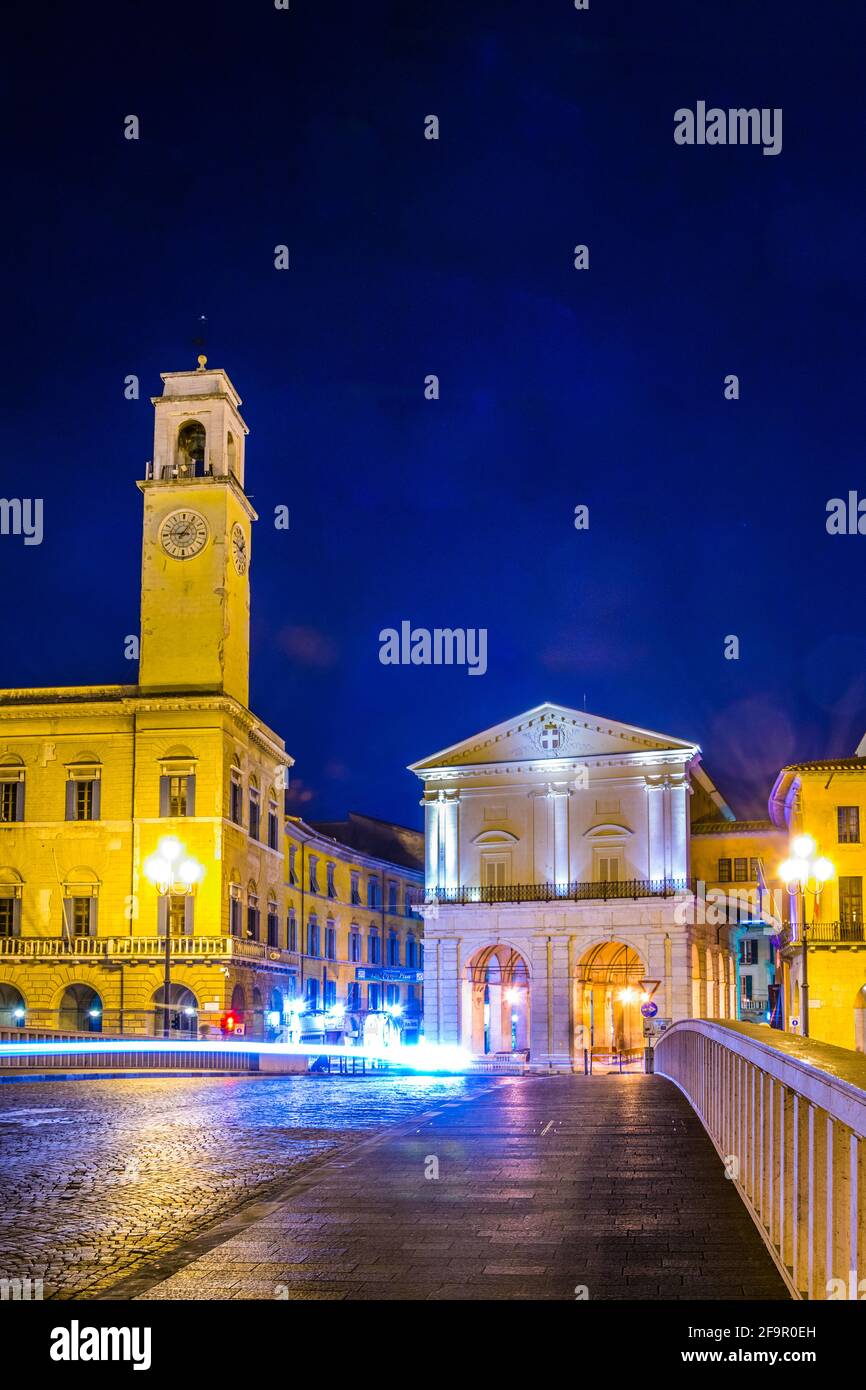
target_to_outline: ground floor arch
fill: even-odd
[[[21,991],[11,984],[0,983],[0,1029],[10,1029],[24,1026],[26,1019],[26,1003]]]
[[[153,1013],[153,1030],[155,1035],[164,1036],[167,1030],[171,1036],[196,1037],[198,1032],[198,1019],[199,1003],[194,993],[184,985],[171,984],[167,1001],[165,986],[160,986],[154,993],[152,1001]]]
[[[461,1043],[476,1055],[484,1055],[504,1051],[522,1050],[529,1047],[530,1027],[530,975],[528,963],[524,956],[509,945],[500,943],[479,948],[466,960],[461,985]]]
[[[866,1053],[866,984],[858,992],[855,1000],[854,1017],[855,1048],[858,1052]]]
[[[66,1032],[101,1032],[103,1020],[103,1000],[93,987],[84,983],[74,983],[67,986],[60,998],[58,1012],[58,1025],[60,1030]]]
[[[608,1052],[633,1050],[643,1046],[643,1021],[640,1011],[641,1004],[647,996],[643,988],[646,970],[643,960],[633,946],[614,940],[593,945],[581,956],[577,968],[577,1013],[582,1033],[584,1047]]]

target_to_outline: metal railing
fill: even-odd
[[[12,957],[29,959],[160,958],[165,955],[165,938],[160,936],[138,937],[15,937],[0,937],[0,957]],[[279,961],[297,959],[297,953],[256,941],[240,939],[232,936],[208,937],[172,935],[171,940],[171,954],[173,958],[201,959],[213,957]]]
[[[794,1297],[814,1300],[857,1297],[858,1280],[866,1271],[866,1057],[810,1039],[775,1032],[751,1023],[690,1020],[673,1023],[654,1044],[655,1071],[677,1084],[695,1109]]]
[[[862,944],[866,939],[863,923],[838,922],[818,922],[808,923],[806,929],[808,944]]]
[[[648,897],[671,897],[693,889],[693,881],[685,878],[497,885],[468,885],[452,888],[427,889],[426,902],[469,904],[518,903],[522,902],[635,900]]]

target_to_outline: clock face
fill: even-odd
[[[232,555],[236,569],[239,574],[245,574],[248,562],[246,539],[242,527],[236,522],[232,529],[231,540]]]
[[[160,528],[160,541],[167,554],[178,559],[190,558],[198,554],[205,546],[209,535],[207,523],[199,513],[189,510],[179,510],[169,514],[163,521]]]

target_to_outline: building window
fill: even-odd
[[[4,895],[0,897],[0,938],[6,938],[17,937],[20,933],[20,917],[21,901],[20,896],[15,896],[13,891],[6,888],[1,890]]]
[[[314,1012],[318,1009],[319,1003],[319,981],[314,977],[308,977],[305,983],[305,994],[308,1010]]]
[[[347,989],[347,1009],[350,1011],[358,1011],[361,1007],[361,989],[360,984],[356,981],[348,982]]]
[[[337,1003],[337,985],[335,980],[326,978],[323,982],[323,1006],[326,1008],[331,1008]]]
[[[320,938],[319,927],[316,917],[311,917],[308,923],[308,931],[307,954],[312,957],[318,958],[320,954]]]
[[[368,882],[368,908],[376,908],[381,905],[380,894],[380,885],[378,879],[371,877]]]
[[[417,969],[417,944],[416,939],[412,936],[408,936],[406,940],[406,968]]]
[[[337,938],[336,927],[331,923],[326,924],[325,939],[325,954],[326,958],[333,961],[337,959]]]
[[[380,987],[378,983],[370,983],[367,988],[368,1010],[373,1011],[379,1010],[380,1006]]]
[[[247,939],[255,941],[259,941],[259,927],[260,915],[258,897],[255,892],[251,891],[248,893],[247,910]]]
[[[375,928],[371,928],[368,937],[368,964],[380,964],[380,940],[378,932]]]
[[[753,997],[753,979],[751,975],[747,975],[742,978],[741,982],[742,998],[751,1001]]]
[[[862,910],[862,876],[839,876],[839,892],[840,922],[846,926],[860,925],[863,921]]]
[[[79,938],[96,936],[97,912],[97,898],[88,894],[70,894],[64,901],[64,934]]]
[[[361,947],[361,935],[354,925],[350,933],[349,944],[349,959],[351,963],[360,963],[362,958]]]
[[[229,924],[230,932],[233,937],[240,938],[242,933],[242,910],[241,891],[239,885],[231,884],[230,889],[230,905]]]
[[[360,876],[358,871],[353,870],[351,873],[351,905],[361,905]]]
[[[400,1000],[400,987],[396,984],[387,984],[385,987],[385,1001],[387,1006],[395,1006],[399,1004]]]
[[[754,939],[746,939],[740,941],[740,960],[741,964],[756,965],[758,962],[758,941]]]
[[[734,859],[734,882],[748,882],[749,859],[739,857]]]
[[[267,937],[269,947],[280,948],[279,931],[279,915],[276,901],[270,900],[268,904],[267,919]]]
[[[230,799],[229,816],[231,821],[238,826],[243,825],[243,787],[240,769],[232,766],[230,785]]]
[[[314,855],[310,855],[309,860],[309,891],[315,894],[319,894],[318,877],[318,857]]]
[[[99,819],[100,803],[100,779],[92,776],[79,776],[75,775],[68,780],[66,786],[66,820],[71,821],[91,821]]]
[[[294,907],[289,909],[287,920],[287,949],[292,952],[296,952],[298,948],[297,931],[297,921]]]
[[[732,881],[732,862],[730,858],[718,859],[718,882],[728,882]]]
[[[415,895],[414,890],[407,885],[404,891],[404,905],[406,917],[414,915],[415,909]]]
[[[21,822],[24,818],[24,779],[0,781],[0,823]]]
[[[162,774],[160,778],[160,817],[180,817],[195,816],[195,776],[184,774]]]
[[[388,906],[387,910],[389,914],[396,915],[397,913],[398,886],[396,882],[390,881],[388,884]]]
[[[290,886],[299,886],[299,879],[296,864],[297,846],[290,844],[289,851],[289,882]]]
[[[258,789],[255,785],[251,785],[249,791],[249,834],[251,838],[258,840],[260,837],[260,817],[261,813],[260,800],[260,794]]]
[[[337,898],[337,893],[335,883],[335,864],[329,862],[326,866],[327,883],[326,890],[328,898],[333,899]]]
[[[388,936],[387,947],[387,965],[390,967],[398,967],[400,964],[400,947],[399,938],[396,932],[390,932]]]
[[[269,802],[268,817],[268,847],[273,850],[279,850],[279,824],[278,807],[276,802],[272,800]]]
[[[760,859],[752,858],[750,861],[750,880],[757,883],[761,881]]]
[[[859,806],[839,806],[837,810],[838,843],[860,843],[859,816]]]

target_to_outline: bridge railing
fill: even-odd
[[[815,1300],[866,1297],[866,1056],[748,1023],[689,1020],[671,1025],[655,1046],[655,1071],[675,1082],[687,1096],[704,1125],[794,1297]]]

